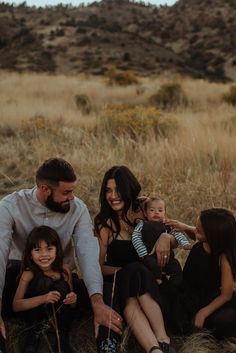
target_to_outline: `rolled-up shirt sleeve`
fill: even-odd
[[[9,212],[7,208],[5,207],[3,202],[0,202],[0,298],[2,298],[2,294],[5,282],[5,280],[6,268],[9,255],[12,236],[13,228],[13,219]]]
[[[98,293],[102,294],[103,290],[103,279],[99,262],[99,248],[98,239],[94,236],[91,218],[87,208],[84,204],[81,214],[77,223],[75,227],[73,236],[75,248],[76,255],[78,260],[83,279],[88,290],[89,296]]]

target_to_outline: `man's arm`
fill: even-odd
[[[5,208],[1,201],[0,206],[0,297],[2,297],[3,288],[4,288],[6,269],[8,259],[10,250],[10,246],[11,242],[13,225],[13,220],[6,207]]]
[[[1,335],[5,338],[3,339],[6,339],[6,331],[4,322],[1,316],[1,313],[0,315],[0,331]],[[0,313],[2,309],[2,301],[0,298]]]
[[[92,222],[86,206],[85,206],[76,226],[74,234],[74,239],[75,247],[83,279],[87,288],[94,314],[95,324],[95,331],[98,327],[99,324],[110,328],[117,333],[121,333],[122,325],[122,317],[108,306],[104,304],[102,295],[103,291],[103,279],[99,262],[99,247],[98,240],[93,233]]]
[[[80,268],[84,282],[88,291],[89,296],[91,296],[98,293],[103,294],[103,280],[100,266],[99,261],[99,248],[98,239],[94,236],[93,232],[92,223],[89,213],[85,204],[78,221],[74,230],[74,235],[73,235],[76,254],[78,259]]]
[[[2,298],[3,288],[4,288],[5,280],[6,268],[9,254],[12,235],[13,221],[13,220],[10,214],[5,206],[4,205],[2,200],[0,203],[0,298]],[[0,331],[3,337],[6,338],[6,331],[4,323],[2,319],[1,313],[2,311],[2,299],[0,299]]]

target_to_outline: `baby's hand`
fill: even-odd
[[[43,296],[44,298],[44,303],[47,304],[52,303],[52,304],[59,301],[61,295],[60,294],[58,291],[51,291],[49,292]]]
[[[71,292],[67,294],[65,299],[63,301],[64,304],[68,305],[76,303],[77,299],[77,295],[73,292]]]

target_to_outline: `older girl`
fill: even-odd
[[[183,270],[185,297],[187,301],[183,307],[195,327],[212,329],[217,337],[228,337],[236,334],[236,298],[235,291],[236,269],[236,221],[234,216],[229,210],[221,208],[212,208],[201,211],[197,219],[196,228],[184,224],[177,221],[169,220],[168,223],[178,229],[185,231],[195,230],[195,237],[198,242],[194,245],[190,253]]]

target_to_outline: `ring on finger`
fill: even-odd
[[[169,257],[166,255],[164,255],[164,259],[167,259]]]

